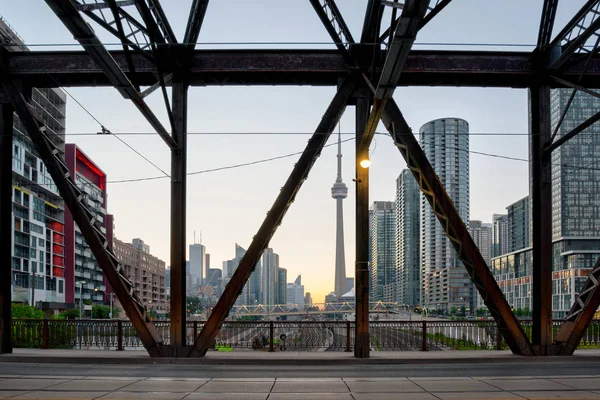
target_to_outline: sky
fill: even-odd
[[[165,171],[170,172],[170,151],[129,101],[122,98],[113,88],[66,88],[91,114],[93,118],[70,97],[67,102],[67,143],[76,143],[108,176],[108,212],[115,215],[115,237],[125,241],[140,237],[150,246],[151,253],[169,264],[169,178],[125,184],[115,181],[164,175],[110,135],[77,135],[97,132],[102,124]],[[334,88],[312,87],[194,87],[189,90],[188,173],[301,152],[334,95]],[[472,153],[477,152],[527,159],[527,91],[519,89],[425,87],[397,88],[394,97],[414,132],[431,119],[459,116],[470,124],[470,218],[490,222],[493,213],[505,213],[508,205],[528,195],[528,163]],[[247,248],[299,156],[295,156],[241,168],[191,175],[188,179],[187,244],[201,240],[211,255],[211,266],[220,268],[224,260],[233,259],[235,242]],[[335,204],[330,191],[336,176],[336,146],[329,146],[323,152],[269,245],[280,255],[280,267],[287,269],[289,283],[300,273],[307,292],[311,292],[314,302],[321,302],[334,286],[335,240]],[[335,48],[308,0],[211,0],[196,48]],[[418,34],[414,49],[512,50],[529,52],[536,41],[543,0],[454,0]],[[73,38],[43,0],[0,0],[0,13],[32,49],[78,49]],[[406,164],[388,136],[378,134],[371,146],[370,201],[394,201],[397,178]],[[344,204],[345,244],[347,277],[354,277],[354,140],[343,143],[343,179],[350,189]],[[192,0],[162,0],[162,4],[178,39],[182,39]],[[355,38],[359,38],[367,0],[340,0],[336,1]],[[558,32],[583,4],[585,0],[569,0],[559,4],[554,33]],[[344,139],[350,139],[354,128],[354,107],[348,107],[339,125]],[[159,90],[146,99],[165,126],[169,124]],[[106,43],[116,43],[114,38],[92,23],[97,35]],[[381,123],[377,132],[386,132]]]

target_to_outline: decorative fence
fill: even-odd
[[[214,349],[224,351],[250,351],[254,350],[273,351],[352,351],[354,340],[354,322],[344,321],[233,321],[224,323],[214,343]],[[502,349],[507,348],[494,321],[374,321],[370,322],[371,345],[372,351],[412,351]],[[13,347],[78,349],[93,350],[143,350],[143,346],[130,322],[122,320],[56,320],[14,319],[12,323]],[[600,347],[600,320],[594,320],[587,329],[579,347]],[[187,321],[187,342],[191,345],[203,326],[204,321]],[[165,344],[169,344],[169,321],[158,321],[153,323],[163,338]],[[527,335],[531,333],[531,321],[521,321]],[[554,335],[557,331],[562,321],[554,321]]]

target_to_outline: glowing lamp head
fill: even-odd
[[[359,164],[360,164],[361,167],[366,169],[367,167],[368,169],[371,164],[371,163],[370,159],[366,158],[366,159],[361,160]]]

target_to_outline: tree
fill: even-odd
[[[61,320],[65,319],[70,320],[74,320],[79,318],[80,314],[79,310],[76,308],[71,308],[73,309],[66,310],[59,313],[55,318],[55,319],[59,319]]]
[[[94,305],[92,308],[92,318],[99,319],[108,319],[110,314],[110,308],[109,306],[101,305]]]
[[[11,307],[12,319],[44,319],[44,312],[41,310],[35,307],[23,304],[13,303],[12,302]]]
[[[452,306],[450,310],[450,315],[453,316],[457,313],[457,308],[454,306]]]

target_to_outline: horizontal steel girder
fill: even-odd
[[[337,86],[340,79],[348,74],[349,69],[342,55],[336,50],[194,50],[190,65],[190,86],[254,85],[294,85]],[[402,86],[453,86],[525,88],[531,86],[534,76],[540,83],[540,78],[534,70],[532,53],[522,52],[415,51],[411,51],[398,84]],[[113,86],[103,72],[84,51],[54,51],[11,53],[5,50],[2,56],[8,58],[7,79],[23,79],[34,87]],[[127,75],[132,82],[141,86],[149,86],[156,83],[157,66],[138,54],[132,54],[137,73]],[[589,88],[600,88],[600,57],[592,60],[580,84]],[[583,69],[583,62],[561,72],[557,77],[575,82]],[[110,55],[123,70],[127,70],[127,62],[123,51],[110,51]],[[565,87],[560,83],[548,77],[546,84],[552,87]],[[556,71],[548,71],[549,75],[556,75]]]

